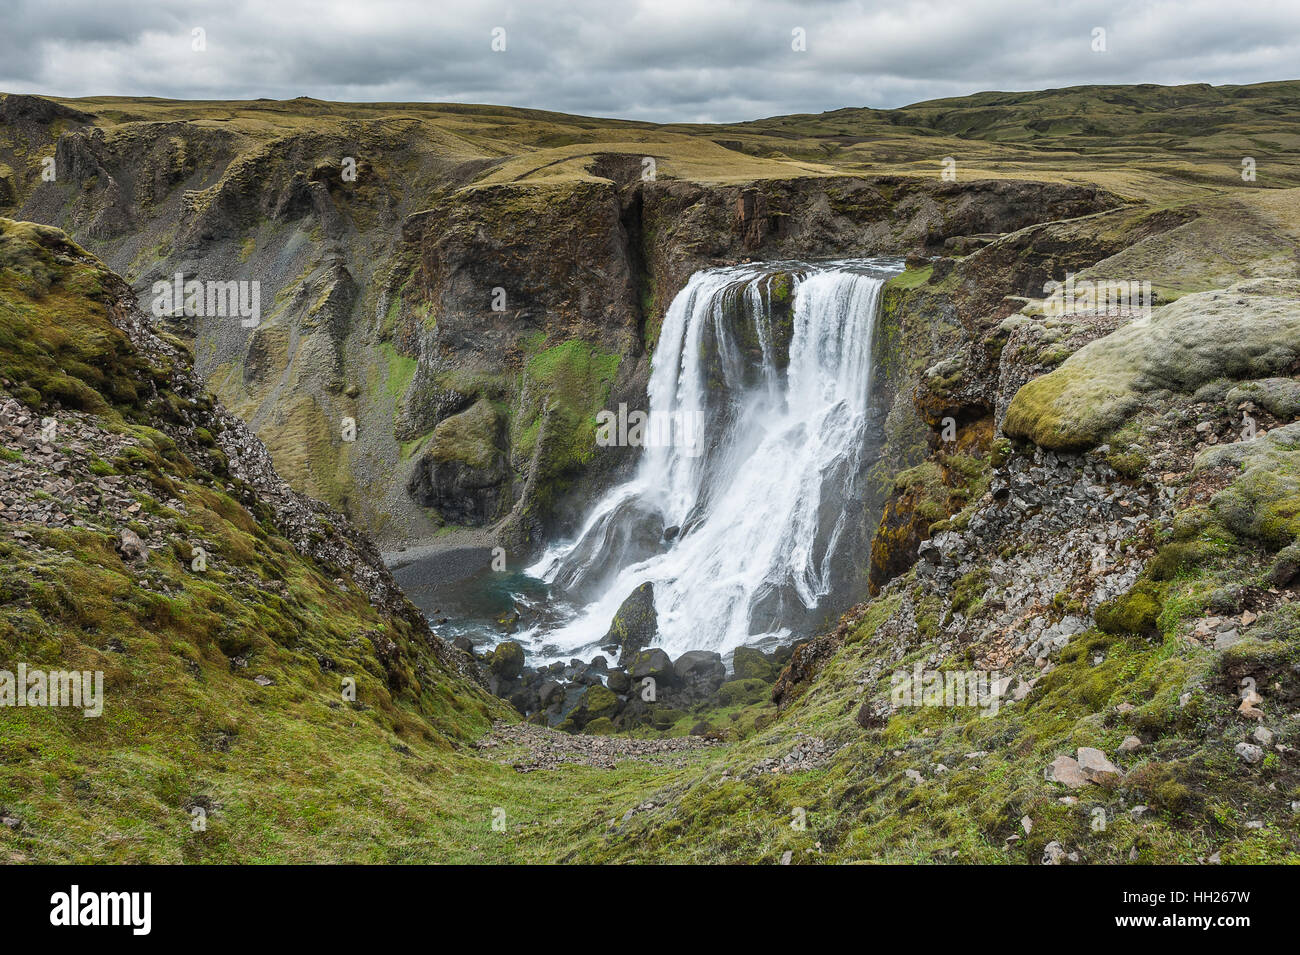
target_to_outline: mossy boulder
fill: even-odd
[[[1129,633],[1141,635],[1153,635],[1156,631],[1156,624],[1162,608],[1161,593],[1157,585],[1149,581],[1141,581],[1128,592],[1098,607],[1094,614],[1098,627],[1105,632],[1113,634]]]
[[[1284,421],[1300,417],[1300,380],[1293,378],[1266,378],[1257,380],[1244,382],[1228,390],[1224,400],[1234,408],[1245,402],[1250,402]]]
[[[1188,295],[1081,348],[1050,373],[1025,384],[1009,404],[1003,432],[1054,450],[1081,450],[1097,445],[1129,418],[1153,393],[1166,392],[1190,395],[1205,384],[1218,379],[1240,380],[1271,377],[1290,368],[1300,356],[1300,281],[1261,279],[1237,284],[1229,289]]]
[[[586,724],[583,728],[583,732],[589,735],[599,735],[603,736],[616,734],[616,728],[610,717],[600,717]]]
[[[506,641],[499,645],[484,657],[484,663],[493,674],[503,680],[512,680],[518,677],[523,670],[525,658],[522,646],[514,641]]]
[[[1272,550],[1280,550],[1300,538],[1300,421],[1271,431],[1251,441],[1213,447],[1196,456],[1196,471],[1216,467],[1238,467],[1242,473],[1232,484],[1215,495],[1211,502],[1211,512],[1231,533],[1257,540]]]
[[[565,722],[568,726],[562,724],[559,728],[569,731],[577,729],[584,729],[590,724],[603,721],[600,726],[607,724],[612,727],[612,718],[619,712],[620,702],[616,694],[599,683],[581,688],[569,701],[574,704],[568,712]]]
[[[733,681],[755,679],[768,683],[775,681],[778,670],[775,664],[768,660],[758,649],[751,647],[738,647],[733,653]]]
[[[723,683],[718,692],[719,701],[722,706],[741,706],[754,704],[762,702],[767,696],[770,690],[770,681],[756,678],[740,678]]]
[[[601,644],[603,648],[611,652],[617,651],[619,663],[625,665],[638,652],[652,643],[657,635],[657,616],[654,599],[654,591],[652,582],[645,582],[634,589],[619,607]]]

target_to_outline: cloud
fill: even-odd
[[[238,0],[186,3],[169,0],[12,0],[0,40],[0,89],[68,96],[115,94],[216,99],[316,97],[335,100],[480,102],[667,122],[719,122],[854,106],[894,107],[917,101],[993,89],[1021,90],[1104,83],[1247,83],[1290,78],[1300,57],[1300,4],[1224,4],[1215,0],[1024,3],[1007,0],[811,0],[548,0],[459,3],[406,0]],[[492,50],[493,29],[504,28],[505,51]],[[1092,49],[1096,29],[1105,30],[1105,52]],[[202,30],[206,49],[194,50],[194,30]],[[795,30],[806,36],[806,50],[794,49]]]

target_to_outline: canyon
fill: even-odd
[[[0,356],[4,656],[107,672],[106,711],[139,716],[86,731],[62,715],[4,712],[5,732],[0,851],[32,859],[598,861],[1281,861],[1295,857],[1300,784],[1297,456],[1300,398],[1300,83],[1241,87],[1114,87],[1008,94],[709,127],[678,127],[455,104],[204,103],[5,95],[0,110]],[[633,575],[606,589],[580,636],[546,650],[511,618],[490,645],[439,637],[438,606],[414,607],[418,575],[455,581],[504,566],[549,581],[631,563],[602,551],[566,561],[608,502],[674,456],[595,439],[602,411],[653,408],[689,361],[651,362],[691,326],[685,296],[739,277],[762,286],[759,324],[736,323],[695,356],[726,385],[695,393],[707,422],[735,394],[744,409],[802,353],[761,335],[820,294],[817,316],[858,292],[862,352],[845,366],[858,418],[822,474],[852,451],[852,491],[817,538],[840,584],[799,631],[734,624],[689,571],[726,579],[742,511],[720,519],[715,543],[670,573]],[[262,315],[149,316],[154,282],[257,281]],[[916,707],[890,701],[893,673],[991,674],[998,707]],[[141,809],[105,842],[74,806],[109,804],[114,789],[139,794]],[[1136,299],[1059,302],[1053,290],[1123,282],[1151,292]],[[692,542],[689,500],[649,536],[671,554]],[[314,799],[330,805],[333,846],[299,831]],[[628,629],[670,627],[685,612],[690,636],[628,643]],[[197,808],[213,822],[202,834],[164,821]],[[186,570],[197,545],[216,557],[212,576]],[[41,758],[58,753],[58,784],[42,789]],[[594,661],[624,618],[619,659]],[[122,753],[156,746],[158,765],[133,765]],[[839,263],[888,263],[867,282]],[[647,701],[633,682],[651,676],[664,693]],[[652,627],[637,619],[653,576]],[[760,498],[761,467],[735,504]],[[512,838],[493,840],[497,808]],[[1239,175],[1247,147],[1259,178]],[[346,676],[361,696],[338,698]]]

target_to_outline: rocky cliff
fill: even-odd
[[[498,543],[522,557],[630,459],[627,449],[594,448],[594,415],[605,406],[643,406],[648,363],[663,311],[693,270],[748,257],[934,254],[1030,225],[1116,207],[1121,200],[1097,186],[1017,181],[948,182],[904,176],[833,175],[833,168],[756,160],[713,145],[712,164],[749,163],[754,179],[735,183],[679,179],[668,156],[661,176],[645,177],[641,154],[666,147],[621,143],[564,156],[559,175],[542,167],[513,170],[502,143],[452,133],[418,109],[364,110],[355,116],[314,101],[246,104],[219,122],[208,109],[172,107],[158,115],[112,100],[93,112],[33,97],[8,96],[0,112],[0,157],[10,170],[7,199],[12,215],[65,227],[128,277],[149,309],[155,281],[256,281],[263,309],[254,328],[223,313],[180,316],[168,327],[193,345],[198,366],[223,402],[251,424],[293,486],[347,512],[388,547]]]

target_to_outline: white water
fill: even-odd
[[[815,607],[831,588],[831,567],[846,520],[852,520],[867,430],[873,330],[883,273],[864,274],[861,263],[801,268],[796,274],[788,368],[779,368],[766,292],[772,273],[752,266],[698,272],[671,304],[661,330],[648,389],[651,417],[675,415],[703,423],[703,448],[678,445],[644,448],[635,476],[596,501],[574,540],[550,548],[529,571],[580,606],[573,618],[557,628],[535,629],[516,638],[544,658],[594,654],[624,598],[641,583],[653,581],[659,631],[656,643],[674,657],[692,648],[727,652],[738,646],[788,636],[787,618]],[[752,324],[762,356],[746,359],[731,330],[739,315]],[[672,543],[662,542],[664,527],[685,528]],[[704,355],[718,355],[711,376]]]

